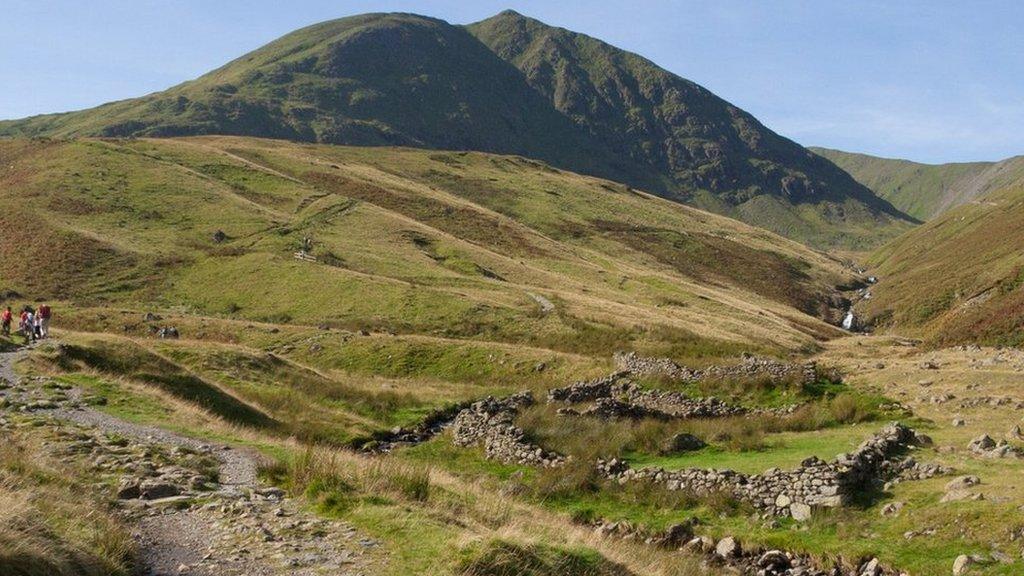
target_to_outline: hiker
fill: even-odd
[[[31,307],[27,306],[22,311],[20,327],[22,331],[27,343],[35,341],[35,319],[34,312]]]
[[[11,333],[11,327],[13,316],[11,308],[8,304],[0,315],[0,326],[2,326],[2,333],[4,337],[10,337]]]
[[[39,337],[44,338],[48,338],[49,334],[49,327],[52,314],[52,311],[49,305],[43,303],[38,308],[37,315],[37,319],[39,330]]]

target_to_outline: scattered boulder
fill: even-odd
[[[967,447],[969,451],[977,455],[989,458],[1024,457],[1024,451],[1011,445],[1005,440],[996,441],[986,434],[984,434],[970,441]]]
[[[859,576],[881,576],[882,572],[882,568],[880,562],[877,558],[872,558],[862,566],[859,572]]]
[[[710,537],[701,535],[692,539],[684,545],[683,549],[692,553],[699,554],[711,552],[715,547],[715,543]]]
[[[759,558],[757,562],[757,566],[762,569],[774,573],[780,573],[788,570],[791,566],[791,560],[785,553],[779,550],[770,550],[763,553]]]
[[[720,557],[728,559],[736,557],[740,555],[741,549],[739,544],[734,537],[727,537],[719,541],[715,548],[715,553]]]
[[[132,478],[124,478],[119,483],[116,495],[118,499],[126,500],[131,499],[136,499],[141,497],[141,490],[139,480]]]
[[[902,502],[890,502],[883,506],[880,512],[881,515],[887,517],[897,516],[906,504]]]
[[[976,453],[983,453],[996,447],[996,442],[986,434],[984,434],[972,440],[967,446],[969,451]]]
[[[675,454],[698,450],[705,447],[706,443],[698,437],[688,433],[678,433],[671,437],[662,448],[661,454]]]
[[[961,576],[967,573],[971,565],[974,565],[974,560],[968,555],[960,554],[955,560],[952,567],[952,572],[953,576]]]
[[[145,500],[156,500],[176,496],[180,493],[180,489],[176,486],[162,480],[146,480],[139,485],[140,497]]]
[[[946,491],[960,490],[967,489],[971,487],[979,485],[981,482],[977,476],[970,475],[966,475],[955,478],[945,485]]]

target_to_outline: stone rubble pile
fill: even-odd
[[[862,443],[854,452],[839,455],[834,461],[827,462],[815,457],[806,458],[798,469],[787,471],[771,469],[760,475],[747,475],[730,470],[698,469],[693,468],[673,471],[656,468],[634,469],[621,460],[599,461],[597,467],[602,474],[622,484],[635,481],[662,483],[668,490],[685,490],[700,494],[723,492],[742,500],[767,513],[779,516],[791,516],[799,520],[806,520],[814,507],[835,507],[847,504],[856,493],[887,478],[898,477],[901,471],[909,469],[922,473],[917,464],[897,457],[910,447],[922,442],[913,430],[896,422]]]
[[[963,399],[959,404],[960,408],[989,407],[1012,407],[1013,409],[1020,410],[1024,409],[1024,401],[1005,396],[994,397],[992,396],[981,396]]]
[[[1024,458],[1024,449],[1012,445],[1004,439],[997,441],[986,434],[984,434],[970,441],[967,447],[971,453],[987,458]]]
[[[544,467],[555,467],[565,463],[565,456],[545,450],[526,439],[525,432],[514,424],[515,417],[521,409],[532,405],[534,401],[532,394],[526,391],[499,400],[489,396],[472,404],[457,415],[450,426],[455,445],[464,446],[483,444],[486,456],[503,462]]]
[[[837,564],[831,568],[823,569],[809,556],[782,550],[746,546],[733,537],[725,537],[717,541],[708,536],[694,534],[695,521],[675,524],[660,532],[651,533],[627,521],[595,523],[594,532],[601,537],[633,541],[670,550],[682,550],[703,558],[703,567],[712,569],[728,567],[741,574],[753,576],[897,576],[903,573],[885,567],[875,558],[864,559],[853,566],[844,566]]]

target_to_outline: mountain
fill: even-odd
[[[89,110],[0,122],[0,136],[38,136],[161,137],[210,134],[243,135],[335,144],[391,145],[515,154],[538,159],[557,167],[606,178],[722,213],[818,246],[861,247],[875,245],[912,225],[910,219],[831,163],[767,129],[753,117],[697,85],[668,72],[642,58],[583,35],[548,26],[510,11],[466,28],[410,14],[370,14],[326,22],[298,30],[197,79],[148,96],[108,104]]]
[[[903,332],[915,333],[938,343],[949,344],[970,342],[1012,345],[1024,345],[1024,333],[1020,328],[1024,320],[1024,171],[1019,160],[1005,165],[1002,175],[1010,181],[996,190],[949,210],[877,250],[869,261],[880,280],[871,297],[858,308],[877,323],[894,327]],[[1016,170],[1016,180],[1009,176]]]
[[[231,137],[200,137],[184,139],[81,140],[0,139],[0,195],[7,207],[0,216],[0,255],[5,263],[0,291],[62,300],[80,307],[144,305],[243,320],[332,326],[435,337],[484,340],[606,356],[623,347],[650,347],[652,351],[726,354],[743,346],[779,351],[797,350],[840,332],[817,318],[835,321],[834,309],[841,304],[835,287],[853,281],[840,263],[797,243],[732,220],[638,192],[620,184],[563,171],[524,157],[383,147],[339,147]]]
[[[928,220],[949,209],[968,202],[1013,181],[1024,173],[1024,158],[1016,157],[997,162],[981,162],[934,164],[925,164],[904,160],[884,158],[823,148],[811,147],[813,152],[828,159],[850,174],[859,182],[909,215],[922,220]]]

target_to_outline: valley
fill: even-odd
[[[1006,501],[975,498],[1004,484],[1016,468],[1015,458],[981,461],[961,448],[976,435],[1005,433],[1020,402],[1011,389],[991,408],[1005,420],[973,417],[964,431],[942,416],[942,404],[976,396],[977,378],[1017,377],[1017,360],[953,368],[952,383],[936,396],[908,397],[915,384],[891,381],[933,375],[919,365],[950,354],[880,336],[850,335],[836,327],[856,286],[870,286],[853,265],[757,229],[604,181],[561,171],[519,157],[312,145],[230,137],[149,140],[15,140],[4,143],[3,183],[34,200],[21,205],[19,216],[46,224],[63,252],[87,255],[33,267],[31,274],[5,277],[7,293],[59,299],[57,340],[36,346],[18,366],[28,379],[75,415],[105,414],[135,426],[150,426],[259,455],[259,491],[279,487],[295,500],[285,517],[309,513],[343,523],[344,568],[388,575],[415,572],[488,573],[501,563],[537,562],[540,573],[578,562],[580,573],[692,573],[760,562],[766,549],[787,551],[787,564],[828,569],[835,562],[858,575],[872,557],[884,574],[945,570],[962,554],[974,554],[977,573],[1012,574],[1015,538],[984,541],[993,517],[977,507],[1007,508]],[[690,487],[680,474],[719,469],[742,486],[831,471],[828,462],[881,432],[894,420],[935,439],[936,444],[900,444],[875,481],[847,489],[844,479],[817,505],[817,490],[769,488],[767,508],[730,488]],[[184,573],[289,573],[326,556],[273,536],[270,550],[257,534],[244,563],[229,545],[165,554],[160,540],[136,540],[135,556]],[[33,444],[52,426],[52,408],[4,391],[12,439]],[[520,432],[475,432],[460,440],[471,402],[528,392],[514,411],[493,413]],[[185,492],[162,522],[207,522],[209,495]],[[964,475],[985,478],[967,498],[939,505],[946,484]],[[572,382],[600,382],[598,397],[587,391],[570,404],[555,401]],[[256,499],[256,524],[275,534],[282,521]],[[109,499],[125,473],[105,472],[96,497]],[[113,522],[135,523],[133,508],[114,498]],[[938,532],[945,514],[955,515],[966,534]],[[652,471],[674,481],[619,480]],[[717,545],[737,536],[739,550],[719,555]],[[922,537],[935,549],[921,555]],[[988,400],[963,409],[971,415]]]
[[[0,339],[0,576],[699,576],[1013,576],[1024,568],[1024,170],[1020,155],[996,161],[929,164],[800,145],[703,86],[600,39],[506,10],[463,24],[407,13],[362,14],[306,25],[169,89],[80,110],[0,121],[0,297],[11,310]],[[803,136],[833,129],[812,114],[813,98],[782,106],[777,98],[814,67],[785,70],[751,58],[749,75],[771,79],[766,110]],[[782,52],[803,52],[817,25],[787,35]],[[672,39],[695,33],[689,14]],[[733,33],[728,48],[756,41]]]

